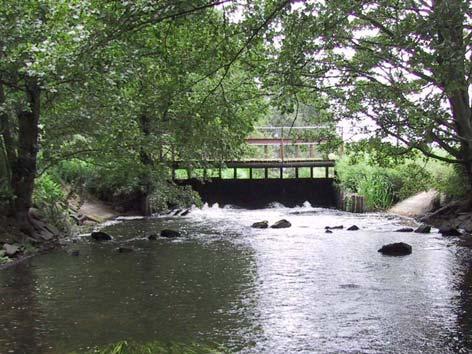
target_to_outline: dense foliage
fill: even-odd
[[[325,140],[328,152],[340,144],[334,127],[347,118],[366,131],[376,150],[388,149],[394,154],[419,150],[425,155],[458,165],[458,176],[465,176],[470,187],[472,179],[472,117],[469,93],[471,82],[471,3],[465,0],[409,1],[395,2],[381,0],[306,2],[283,0],[260,0],[241,3],[229,0],[139,1],[108,1],[0,0],[0,201],[2,212],[13,215],[24,232],[32,234],[28,211],[33,204],[53,203],[60,198],[53,183],[61,183],[61,177],[107,199],[134,198],[145,215],[180,198],[192,200],[192,194],[180,194],[168,181],[172,162],[179,159],[191,167],[201,164],[209,165],[243,154],[242,140],[252,130],[255,123],[294,125],[328,124],[323,134],[311,138]],[[63,161],[83,161],[89,172],[72,177]],[[376,190],[396,190],[383,173],[378,172]],[[386,205],[407,192],[394,191],[393,198],[385,196],[379,205]],[[393,150],[388,139],[393,137],[398,142]],[[266,116],[270,105],[272,114]]]

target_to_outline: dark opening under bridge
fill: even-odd
[[[337,205],[337,195],[334,185],[335,164],[337,156],[342,153],[342,144],[336,154],[328,154],[319,149],[323,144],[329,142],[324,138],[315,139],[293,132],[307,131],[316,132],[321,127],[263,127],[257,129],[258,136],[248,137],[245,143],[254,149],[253,156],[242,159],[218,164],[207,161],[205,165],[209,167],[189,168],[194,164],[182,161],[173,161],[172,166],[172,177],[177,184],[190,186],[199,193],[203,201],[210,204],[217,203],[221,205],[230,204],[239,206],[256,208],[263,207],[273,202],[278,202],[288,206],[295,206],[307,201],[316,206],[333,207]]]

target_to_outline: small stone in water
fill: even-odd
[[[406,228],[401,228],[394,231],[396,232],[413,232],[414,230],[415,229],[408,227],[404,227]]]
[[[251,225],[252,228],[256,228],[263,229],[268,228],[269,224],[268,221],[264,220],[265,221],[256,222]]]
[[[355,225],[353,225],[348,228],[346,229],[349,231],[355,231],[359,230],[359,227]]]
[[[277,228],[275,229],[282,228],[287,228],[291,227],[291,223],[283,218],[272,225],[271,228]]]

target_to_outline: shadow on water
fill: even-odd
[[[37,280],[32,269],[27,261],[7,271],[0,273],[0,312],[1,316],[0,327],[0,352],[5,353],[40,353],[47,344],[42,337],[43,328],[42,327],[40,305],[37,298]]]

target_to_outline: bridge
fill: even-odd
[[[279,202],[288,206],[298,205],[307,200],[313,205],[328,207],[337,205],[333,182],[336,158],[342,154],[342,132],[333,126],[306,126],[304,127],[258,127],[252,135],[246,139],[248,151],[245,157],[238,160],[226,161],[222,163],[206,162],[207,167],[189,168],[189,162],[177,161],[172,162],[172,178],[178,185],[188,185],[198,192],[204,201],[209,203],[232,204],[247,207],[262,207],[272,202]],[[330,129],[329,134],[338,138],[340,143],[338,150],[328,153],[322,148],[324,144],[330,143],[329,138],[318,133],[323,129]]]

